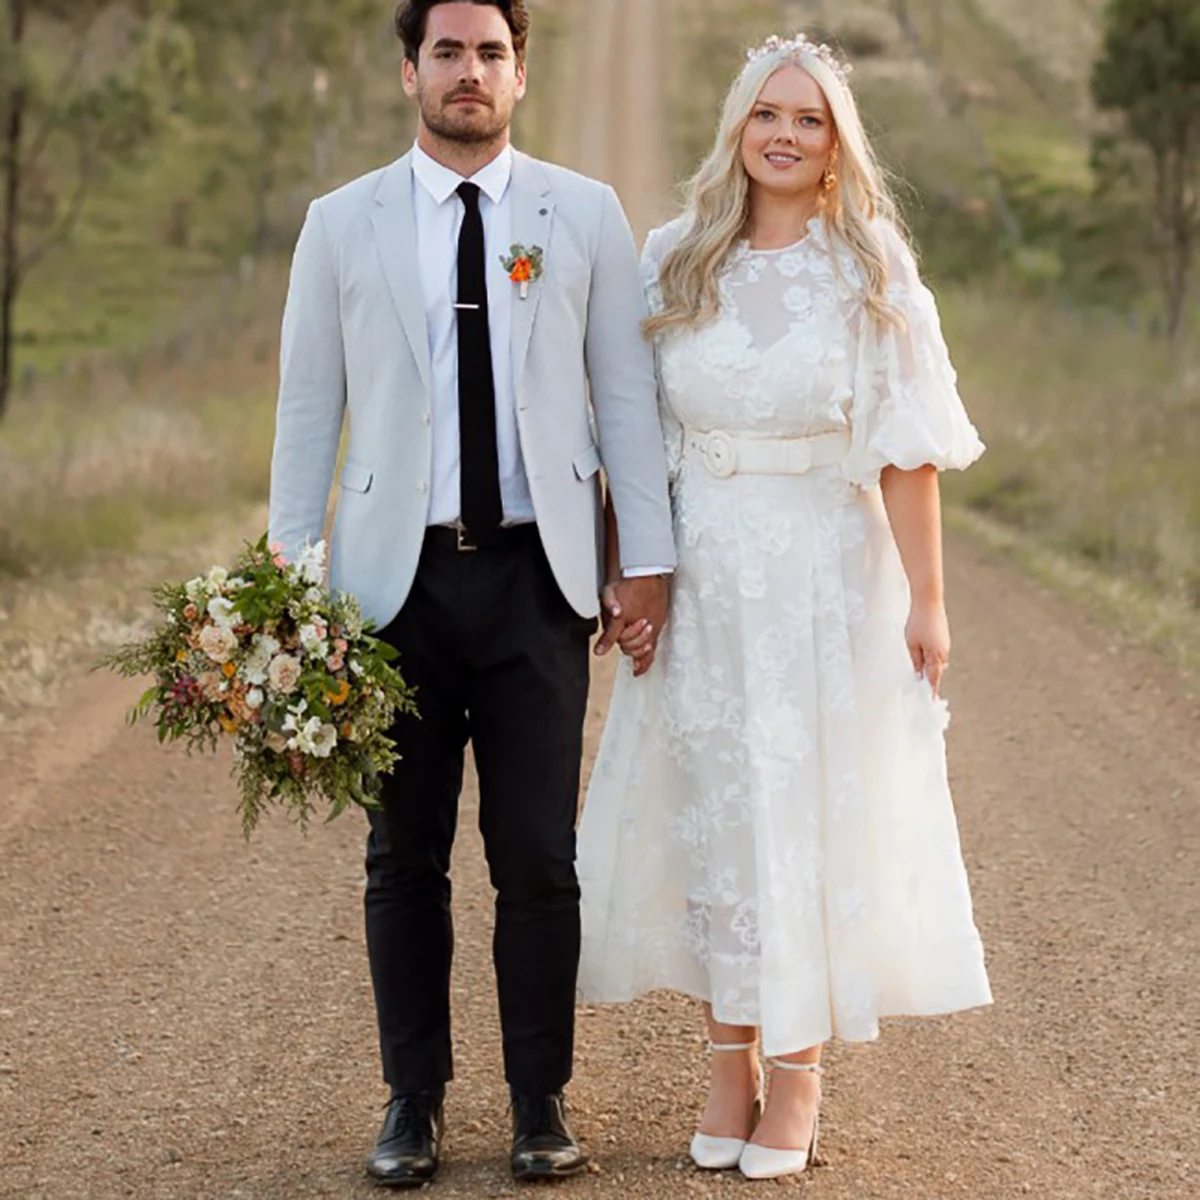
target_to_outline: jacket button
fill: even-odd
[[[431,413],[427,412],[423,414],[423,424],[427,426],[431,425],[432,421]]]
[[[423,481],[418,483],[416,489],[418,493],[423,494],[427,493],[428,489],[428,484]]]

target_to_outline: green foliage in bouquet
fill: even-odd
[[[306,548],[292,565],[265,536],[227,569],[220,567],[185,583],[163,583],[151,593],[164,621],[143,640],[125,646],[100,662],[128,677],[152,676],[154,681],[130,713],[130,723],[152,716],[160,742],[185,741],[188,751],[213,751],[224,741],[232,741],[243,831],[248,839],[266,810],[279,804],[305,828],[322,800],[332,821],[352,804],[377,808],[383,775],[394,769],[396,744],[386,735],[398,715],[417,715],[413,694],[395,667],[396,650],[373,636],[355,598],[325,590],[325,544]]]

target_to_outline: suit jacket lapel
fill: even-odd
[[[528,249],[539,245],[545,253],[545,269],[550,270],[550,240],[555,204],[551,194],[548,176],[538,162],[518,152],[514,157],[512,180],[512,242]],[[514,384],[519,396],[535,320],[545,287],[545,280],[531,282],[527,298],[522,300],[514,283],[512,330],[512,360]]]
[[[422,294],[413,203],[413,174],[411,158],[409,153],[386,170],[376,195],[376,206],[372,213],[372,220],[384,271],[393,300],[427,392],[432,393],[432,369],[424,298]]]

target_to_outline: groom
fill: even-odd
[[[565,1122],[562,1092],[572,1073],[574,1003],[580,935],[574,835],[589,668],[588,645],[596,626],[603,529],[599,472],[606,471],[620,532],[622,576],[613,589],[622,625],[663,625],[674,552],[651,354],[639,331],[645,312],[632,236],[612,189],[513,151],[509,123],[525,88],[529,19],[524,0],[405,0],[397,12],[405,91],[420,107],[417,145],[400,160],[312,203],[297,245],[283,325],[280,392],[271,489],[271,535],[292,553],[322,532],[344,414],[349,413],[349,439],[332,542],[331,586],[352,593],[401,655],[401,670],[416,690],[421,720],[403,719],[394,731],[402,758],[371,821],[367,848],[366,933],[390,1105],[367,1171],[385,1186],[418,1186],[435,1176],[443,1130],[443,1090],[452,1073],[449,991],[452,945],[449,869],[467,741],[472,742],[480,783],[480,823],[496,897],[495,964],[514,1129],[511,1169],[518,1180],[564,1176],[583,1170],[587,1161]]]

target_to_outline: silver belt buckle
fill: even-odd
[[[478,551],[478,546],[468,540],[469,535],[466,529],[461,526],[455,528],[457,543],[457,549],[459,553],[469,553]]]

